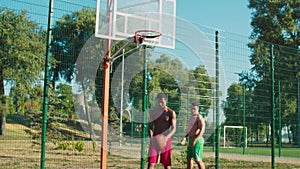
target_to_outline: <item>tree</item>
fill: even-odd
[[[75,99],[72,94],[72,87],[69,85],[65,84],[61,84],[57,86],[57,91],[58,99],[61,101],[58,104],[57,110],[58,109],[59,109],[61,114],[66,114],[64,115],[68,116],[68,120],[74,120],[75,112],[74,106],[75,100]]]
[[[203,113],[207,114],[210,107],[212,103],[212,84],[209,76],[203,65],[199,65],[198,68],[197,66],[193,72],[193,74],[196,80],[197,81],[200,98],[199,99],[200,107],[202,107],[203,108],[202,113]]]
[[[67,97],[62,97],[63,95],[59,90],[57,91],[51,87],[49,89],[49,99],[47,119],[47,139],[55,143],[59,140],[63,139],[64,138],[68,136],[62,134],[57,123],[62,123],[67,121],[68,120],[68,116],[67,112],[65,112],[64,108],[69,107],[70,109],[71,105],[65,106],[67,107],[62,106],[62,103],[67,101],[66,100]],[[27,108],[25,112],[26,118],[27,116],[32,124],[32,126],[30,126],[38,132],[34,132],[30,133],[33,139],[37,139],[40,138],[42,130],[43,118],[43,113],[41,109],[42,108],[43,92],[43,87],[40,85],[38,85],[34,87],[34,92],[31,93],[31,97],[30,98],[27,102]],[[63,85],[64,87],[68,88],[67,86]]]
[[[282,80],[292,82],[296,78],[299,71],[300,71],[299,64],[300,64],[299,59],[292,59],[299,56],[300,32],[299,25],[299,21],[300,16],[299,11],[300,2],[292,0],[284,1],[261,1],[249,0],[249,8],[253,11],[252,15],[253,15],[251,24],[253,28],[251,39],[256,40],[249,44],[249,48],[253,51],[250,57],[250,61],[253,66],[252,71],[255,72],[260,79],[267,78],[270,83],[270,61],[268,57],[270,53],[269,49],[271,44],[274,44],[275,66],[276,67],[275,73],[275,80]],[[281,86],[289,86],[289,91],[290,90],[295,91],[295,85],[290,89],[291,83],[287,84]],[[276,70],[283,70],[290,75],[282,74]],[[283,89],[284,91],[288,89]]]
[[[77,11],[74,11],[70,14],[65,15],[54,24],[53,29],[53,37],[51,45],[52,49],[51,51],[52,55],[56,62],[56,65],[51,68],[52,82],[54,89],[55,87],[55,82],[62,79],[67,82],[75,81],[80,87],[77,92],[79,92],[83,95],[84,109],[83,111],[86,116],[86,120],[88,121],[90,133],[90,137],[92,137],[92,121],[89,108],[88,101],[89,93],[95,89],[95,83],[93,83],[94,77],[91,73],[94,68],[90,66],[95,66],[100,67],[94,63],[100,63],[96,61],[101,59],[100,55],[101,51],[103,54],[103,41],[98,38],[93,37],[95,27],[96,13],[96,9],[85,8]],[[78,58],[81,52],[84,54],[84,58]]]
[[[228,95],[226,99],[226,103],[224,109],[224,114],[226,118],[225,124],[228,125],[238,126],[243,124],[242,118],[241,118],[243,114],[242,104],[242,85],[235,83],[233,83],[228,89]]]
[[[260,102],[264,96],[270,96],[270,90],[264,90],[271,84],[270,67],[270,59],[267,57],[270,56],[270,46],[274,44],[275,68],[275,82],[281,79],[281,93],[283,93],[281,99],[287,104],[282,104],[282,109],[283,117],[295,117],[297,97],[293,92],[298,90],[294,79],[297,79],[300,71],[300,60],[299,58],[300,54],[299,49],[300,45],[300,35],[299,22],[300,16],[299,11],[300,1],[291,0],[283,1],[265,1],[249,0],[249,7],[252,11],[252,18],[251,25],[253,29],[251,37],[254,41],[248,45],[252,51],[250,58],[250,61],[253,66],[252,71],[256,73],[260,80],[257,83],[255,90],[255,98],[261,100],[256,100],[257,102],[264,103],[265,102]],[[268,113],[270,104],[261,104],[260,109]],[[292,127],[296,125],[294,120],[292,123],[286,118],[283,120],[285,124],[288,124]],[[270,118],[269,121],[265,120],[262,122],[267,124],[270,123]],[[270,117],[269,113],[264,115]]]
[[[178,113],[179,111],[179,98],[180,90],[178,84],[179,80],[180,72],[184,72],[182,64],[178,59],[171,59],[171,57],[162,54],[159,58],[154,61],[149,61],[148,66],[148,74],[147,76],[148,80],[147,89],[149,94],[154,90],[161,91],[165,92],[168,96],[168,100],[169,106],[173,109]],[[135,99],[137,109],[142,110],[141,104],[143,99],[143,92],[140,91],[143,89],[143,72],[139,72],[134,78],[131,82],[129,92],[130,97]],[[150,107],[155,106],[156,103],[151,102],[151,98],[149,103]],[[139,66],[143,66],[142,58]],[[155,95],[150,97],[156,97]]]
[[[87,8],[81,9],[83,10],[74,11],[70,14],[67,14],[57,21],[53,27],[53,38],[51,44],[51,49],[52,57],[56,60],[57,64],[56,66],[51,68],[52,80],[53,84],[61,78],[67,81],[67,82],[71,82],[74,78],[75,70],[75,64],[83,46],[89,39],[94,33],[96,16],[96,12],[95,9]]]
[[[4,96],[4,82],[7,82],[18,91],[18,97],[14,98],[16,103],[20,103],[22,99],[26,97],[29,92],[34,84],[41,79],[41,73],[44,67],[44,59],[43,55],[45,54],[45,40],[44,31],[26,17],[26,13],[27,12],[23,11],[18,14],[11,10],[0,8],[0,39],[1,43],[0,50],[0,96]],[[1,114],[2,118],[5,115]]]

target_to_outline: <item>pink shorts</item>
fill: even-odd
[[[161,151],[156,149],[150,142],[149,151],[149,159],[148,157],[149,163],[157,163],[159,155],[160,155],[160,163],[162,163],[164,167],[171,166],[171,162],[172,146],[172,140],[173,139],[169,138],[166,144],[166,145]]]

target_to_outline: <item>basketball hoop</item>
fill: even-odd
[[[161,33],[157,31],[149,30],[139,30],[135,32],[134,39],[134,43],[143,44],[145,42],[151,46],[155,45],[156,40],[157,42],[158,37],[162,36],[161,35]]]
[[[156,31],[150,30],[138,30],[140,31],[136,31],[134,36],[133,37],[133,41],[132,38],[129,39],[126,44],[125,44],[109,58],[108,57],[107,61],[112,62],[121,56],[123,55],[119,55],[121,51],[131,43],[143,44],[147,46],[148,47],[150,46],[153,50],[153,46],[155,46],[158,42],[158,37],[162,36],[161,35],[161,33]]]

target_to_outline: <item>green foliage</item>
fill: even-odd
[[[297,118],[297,95],[295,92],[298,88],[296,80],[300,71],[299,64],[299,43],[300,39],[299,32],[299,9],[300,2],[291,0],[285,1],[261,1],[249,0],[249,7],[252,11],[252,20],[251,25],[253,29],[251,36],[252,41],[247,45],[251,49],[250,62],[253,66],[249,72],[245,72],[239,73],[239,84],[232,84],[228,89],[228,96],[224,105],[224,111],[226,118],[225,125],[243,125],[243,109],[245,109],[246,123],[250,133],[251,138],[255,137],[256,142],[269,138],[269,134],[267,130],[272,118],[270,112],[272,104],[277,104],[281,103],[282,120],[281,124],[285,124],[292,131],[295,137],[296,120],[291,120]],[[271,93],[272,78],[271,73],[271,59],[270,55],[274,57],[274,68],[275,94]],[[277,112],[280,109],[276,107],[275,120],[275,129],[278,133],[278,117]],[[245,85],[245,104],[243,101],[242,85]],[[270,99],[270,95],[275,95],[275,102],[271,104]],[[276,85],[280,80],[280,101],[278,91]],[[271,54],[271,45],[273,45],[273,49]]]
[[[199,66],[194,69],[196,70],[193,70],[193,74],[198,85],[198,95],[200,95],[199,102],[200,106],[200,110],[202,109],[203,112],[201,113],[207,114],[210,108],[212,101],[211,93],[213,89],[211,80],[204,66],[202,65]]]
[[[8,114],[6,117],[7,124],[8,123],[14,123],[21,124],[25,126],[30,127],[31,120],[30,122],[30,120],[27,116],[19,114]]]
[[[109,120],[109,124],[112,128],[117,129],[119,126],[119,118],[116,112],[116,109],[114,107],[110,107],[109,110],[109,118],[108,116]]]
[[[85,9],[74,11],[70,14],[66,14],[53,25],[53,39],[51,44],[52,50],[52,56],[56,59],[57,63],[56,67],[52,68],[53,81],[59,80],[59,75],[68,82],[71,82],[74,76],[73,75],[75,72],[75,63],[80,52],[83,46],[94,33],[95,25],[95,20],[96,13],[95,9],[85,8]]]
[[[242,95],[242,85],[234,83],[228,88],[227,96],[228,94],[228,96],[226,99],[226,103],[224,107],[224,114],[226,118],[226,125],[243,125],[243,111],[242,104],[243,106]]]
[[[259,79],[265,78],[260,83],[270,83],[270,62],[269,57],[270,49],[270,45],[274,43],[275,68],[276,66],[275,77],[275,81],[282,80],[282,93],[290,93],[282,97],[282,100],[288,100],[295,101],[295,99],[292,95],[293,91],[296,91],[296,86],[293,82],[300,70],[298,65],[300,64],[299,59],[293,59],[299,55],[299,43],[300,39],[299,32],[299,9],[300,1],[291,0],[275,2],[249,0],[249,7],[253,12],[253,16],[251,24],[253,29],[251,38],[256,40],[249,44],[250,49],[253,51],[250,57],[250,61],[254,66],[252,70],[254,72],[261,78]],[[260,85],[256,87],[260,92],[267,86]],[[284,74],[280,73],[284,70]]]
[[[82,141],[74,141],[74,139],[71,140],[73,141],[61,141],[56,144],[58,144],[56,148],[62,150],[77,150],[78,152],[82,152],[84,149],[84,142]]]
[[[92,103],[97,101],[95,97],[91,102],[89,99],[90,93],[95,92],[94,75],[94,69],[99,68],[100,61],[99,56],[103,56],[103,40],[94,37],[96,9],[86,8],[74,11],[70,14],[66,14],[57,21],[53,27],[53,37],[51,45],[52,49],[52,57],[55,58],[56,64],[51,70],[51,80],[55,85],[55,82],[62,79],[67,82],[71,82],[73,80],[79,87],[77,92],[85,97],[82,101],[84,109],[84,114],[89,124],[90,138],[92,135],[92,121],[99,121],[99,117],[95,117],[90,113],[89,106]],[[59,106],[64,109],[64,113],[68,114],[71,120],[74,116],[75,111],[73,105],[75,102],[69,98],[72,93],[65,92],[58,96],[61,97],[69,97],[66,101],[62,101]],[[84,55],[84,59],[80,57],[80,54]]]
[[[71,143],[72,142],[68,142],[64,141],[65,142],[59,142],[57,148],[58,149],[62,150],[66,150],[70,149]]]
[[[94,152],[98,151],[97,150],[97,144],[95,140],[92,140],[92,147]]]
[[[54,144],[57,144],[57,147],[55,148],[62,150],[76,150],[80,152],[82,152],[84,149],[84,142],[80,140],[78,141],[75,140],[73,135],[71,141],[65,141],[65,140],[61,138],[59,139],[55,139],[58,141]]]
[[[21,111],[21,113],[24,113],[24,104],[27,99],[28,95],[32,89],[35,83],[41,79],[41,73],[44,67],[44,60],[45,46],[44,48],[45,40],[44,31],[39,28],[38,25],[28,19],[25,10],[19,13],[15,13],[14,11],[2,8],[0,8],[0,24],[1,30],[0,34],[1,38],[0,54],[1,58],[0,67],[0,81],[5,81],[9,83],[12,87],[13,92],[12,96],[17,112]],[[0,90],[0,95],[4,95],[4,83],[1,83]]]
[[[50,87],[48,92],[49,102],[48,100],[47,122],[47,136],[48,140],[55,143],[64,138],[59,129],[57,125],[57,123],[67,122],[68,118],[68,114],[64,112],[63,108],[59,106],[61,102],[67,102],[67,100],[62,101],[61,98],[58,97],[58,93],[55,91]],[[36,133],[33,133],[32,137],[33,139],[37,139],[41,136],[43,117],[43,113],[41,109],[41,105],[39,105],[43,103],[41,101],[43,96],[42,91],[41,86],[37,86],[36,89],[36,93],[34,94],[40,94],[42,95],[32,95],[32,99],[26,110],[26,111],[25,115],[30,119],[32,124],[32,128],[38,131],[40,131]]]
[[[78,151],[81,152],[84,150],[84,142],[82,141],[78,141],[74,144],[73,145],[73,149]]]
[[[183,67],[181,62],[177,59],[172,60],[170,56],[162,55],[154,62],[149,61],[149,67],[156,67],[148,70],[149,74],[147,76],[148,80],[147,89],[149,94],[153,91],[161,91],[165,92],[168,96],[169,103],[176,103],[173,105],[169,105],[175,112],[179,112],[179,105],[180,101],[179,98],[179,94],[180,90],[175,78],[181,76],[180,71],[184,72]],[[143,72],[140,72],[133,78],[130,84],[129,93],[130,97],[135,99],[135,108],[139,110],[142,110],[143,92],[140,90],[143,89]],[[148,105],[151,107],[155,106],[156,102],[152,102],[156,96],[151,94]],[[169,70],[177,70],[172,72],[165,72]],[[170,68],[172,64],[172,69]]]
[[[11,97],[7,96],[3,96],[5,101],[2,103],[5,103],[5,111],[6,115],[15,113],[15,108],[13,103],[13,99]]]
[[[75,110],[74,106],[75,102],[75,98],[73,96],[72,91],[72,87],[69,85],[65,84],[61,84],[57,86],[57,91],[58,98],[60,101],[56,107],[56,109],[60,110],[61,114],[66,114],[71,121],[75,115]]]
[[[3,8],[0,8],[0,37],[1,41],[0,50],[0,59],[1,57],[0,66],[0,97],[4,96],[4,82],[8,83],[13,91],[13,96],[11,97],[16,109],[15,112],[24,114],[25,110],[25,102],[27,98],[29,93],[34,85],[41,77],[41,73],[43,69],[44,61],[43,55],[46,49],[40,46],[44,46],[45,39],[44,32],[33,22],[28,19],[25,10],[19,13],[15,13],[14,11]],[[0,123],[5,129],[5,121],[1,119]],[[11,109],[7,109],[7,111],[11,111]]]

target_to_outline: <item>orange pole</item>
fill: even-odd
[[[111,39],[106,39],[105,42],[104,53],[105,55],[103,61],[103,76],[102,105],[102,132],[101,137],[102,135],[101,148],[101,160],[100,169],[106,169],[107,167],[107,152],[108,148],[107,146],[108,126],[108,117],[109,97],[109,92],[110,72],[110,60],[109,62],[110,57],[110,53]],[[112,15],[112,0],[108,0],[107,3],[108,10],[107,11],[107,33],[110,37],[111,33]]]
[[[105,59],[104,58],[103,67],[104,65],[103,82],[102,108],[102,131],[101,154],[101,169],[106,169],[107,161],[107,153],[108,147],[107,149],[107,145],[108,121],[108,115],[109,97],[109,88],[110,70],[110,63]]]
[[[111,40],[107,39],[105,42],[105,55],[103,61],[103,78],[102,97],[102,130],[101,139],[102,137],[101,146],[101,164],[100,169],[106,169],[107,165],[107,152],[108,148],[107,145],[108,125],[108,121],[109,93],[110,72],[110,63],[109,59],[110,55],[110,50]]]

